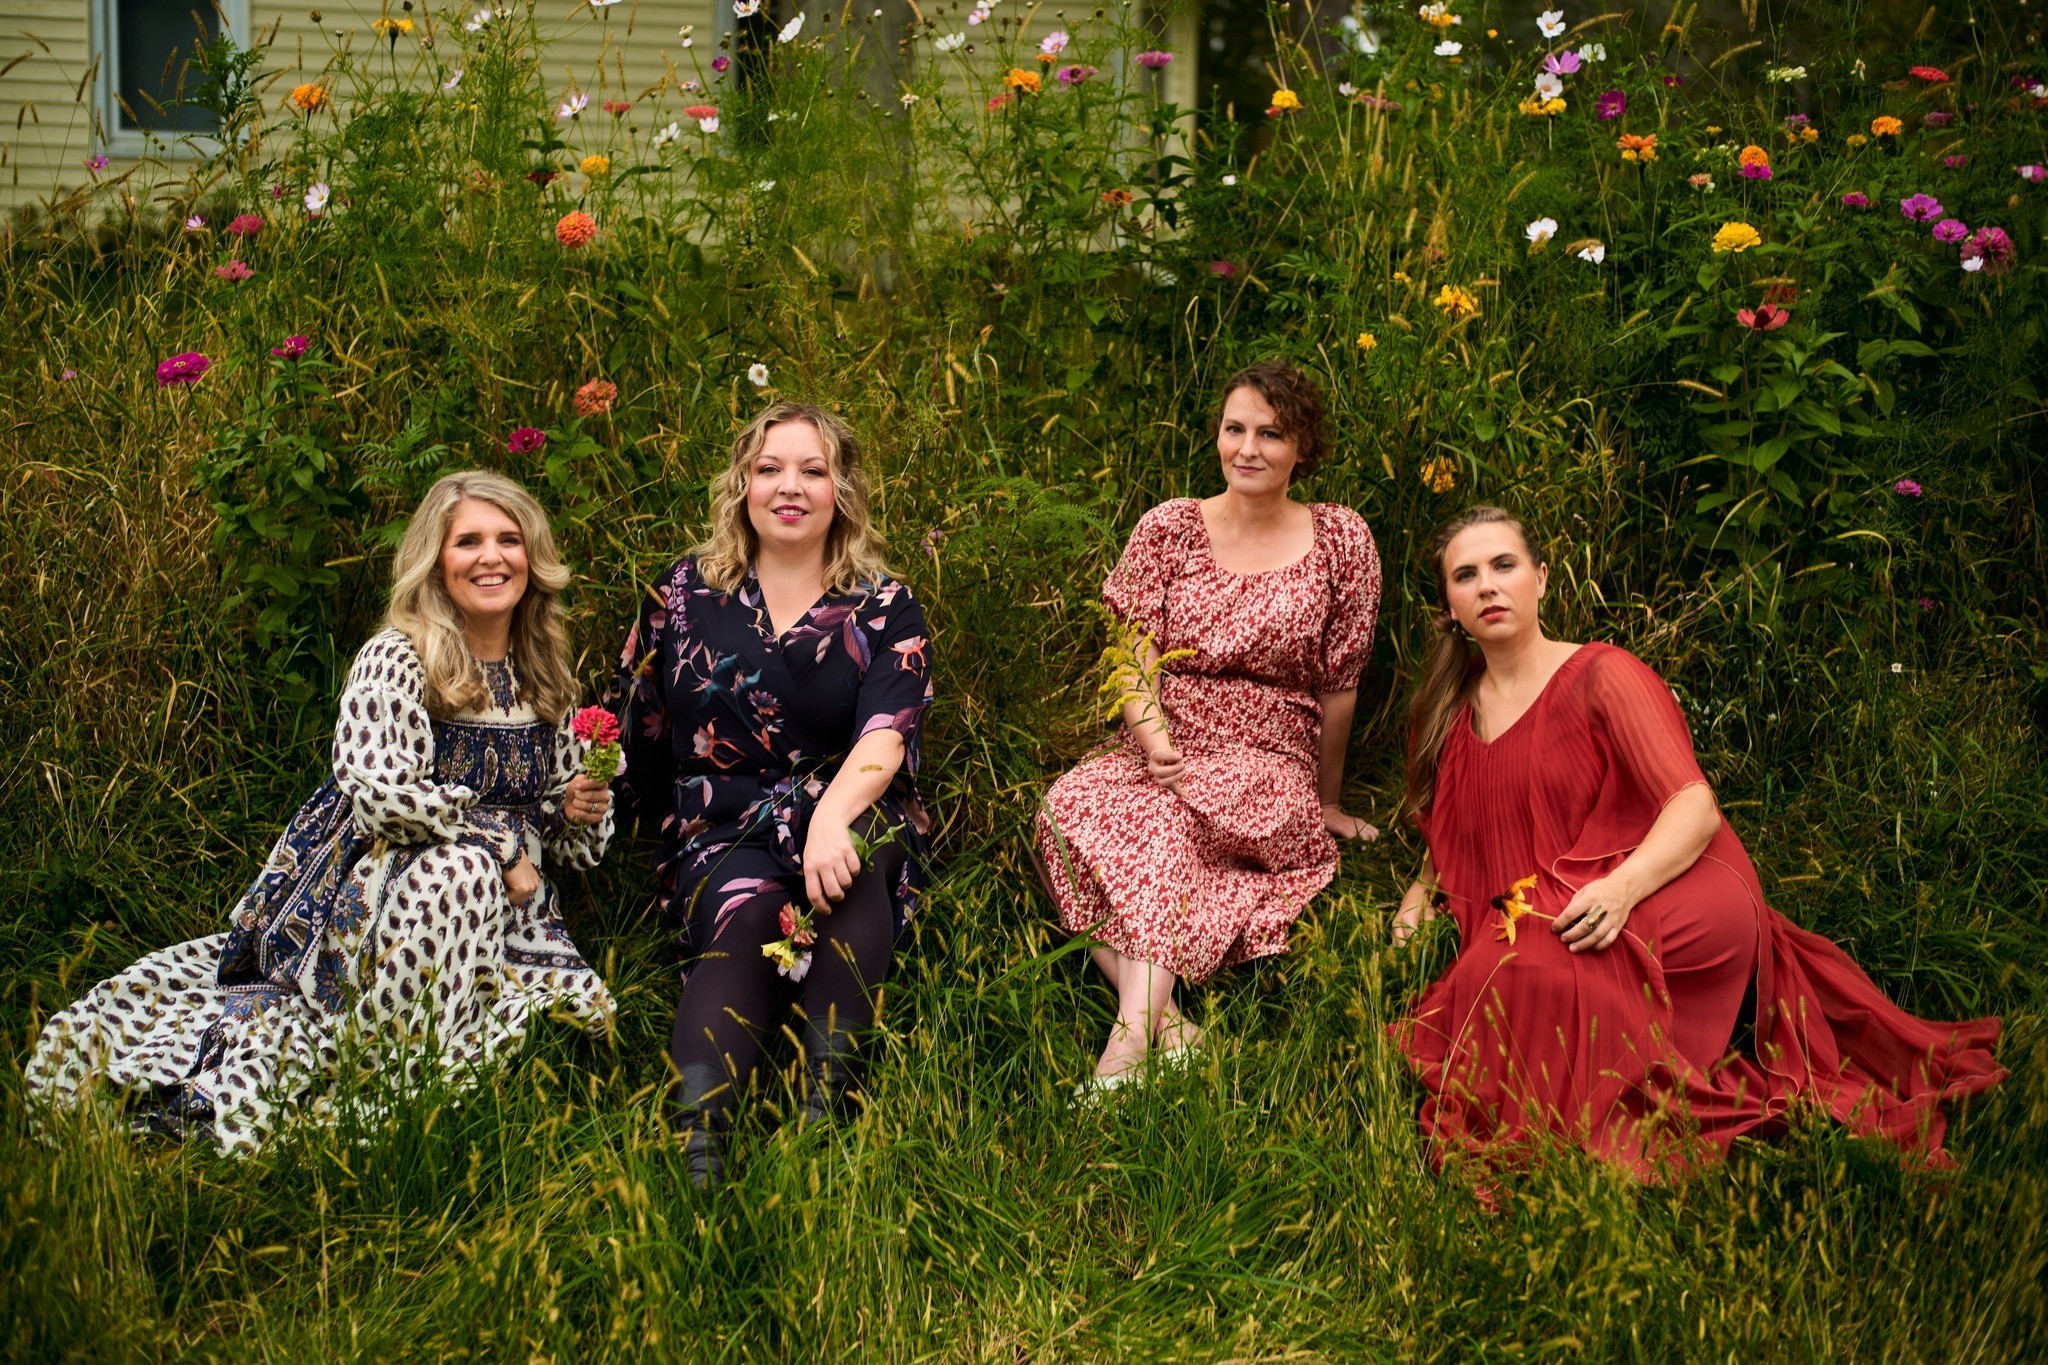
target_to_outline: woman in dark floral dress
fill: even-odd
[[[873,993],[888,975],[895,942],[922,882],[928,824],[915,788],[921,718],[931,698],[930,646],[920,604],[883,569],[855,435],[840,419],[817,407],[780,402],[760,414],[740,436],[715,490],[710,539],[651,586],[623,654],[618,684],[629,756],[622,796],[663,839],[657,895],[678,935],[684,978],[673,1027],[674,1121],[700,1185],[721,1180],[728,1113],[784,1007],[793,1002],[800,1015],[806,1067],[800,1116],[817,1119],[838,1108],[847,1092],[849,1056],[874,1015]]]

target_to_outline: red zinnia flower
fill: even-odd
[[[236,216],[228,225],[226,231],[230,234],[246,238],[252,238],[259,232],[263,225],[261,217],[251,212]]]
[[[507,442],[508,453],[522,455],[538,452],[546,443],[546,434],[541,430],[523,425],[512,432]]]
[[[1909,74],[1929,83],[1946,82],[1950,77],[1941,69],[1917,64],[1909,69]]]
[[[694,120],[719,117],[719,110],[717,106],[700,104],[686,107],[684,111],[685,116]]]

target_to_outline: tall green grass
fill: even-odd
[[[525,17],[472,41],[460,101],[433,94],[463,39],[338,60],[330,78],[349,124],[233,106],[234,154],[104,187],[72,215],[17,223],[0,276],[0,603],[0,979],[1,1349],[18,1358],[1702,1359],[2019,1360],[2048,1351],[2048,1073],[2042,1032],[2048,832],[2039,516],[2041,191],[2010,171],[2043,158],[2024,19],[1840,4],[1770,14],[1595,20],[1611,56],[1554,123],[1515,113],[1534,64],[1529,16],[1474,6],[1454,68],[1408,11],[1379,14],[1380,53],[1277,33],[1275,73],[1307,106],[1249,139],[1219,122],[1188,127],[1112,61],[1117,22],[1067,14],[1092,81],[987,111],[1014,29],[978,26],[974,60],[955,70],[920,28],[901,54],[833,15],[816,49],[772,44],[746,91],[719,87],[723,131],[656,152],[649,138],[700,95],[582,88],[637,107],[561,125],[541,34]],[[523,478],[549,503],[570,556],[578,673],[599,683],[645,579],[692,540],[721,450],[761,397],[744,373],[759,360],[777,391],[834,402],[874,439],[893,553],[931,613],[941,658],[926,777],[940,826],[938,880],[898,959],[864,1117],[835,1130],[781,1131],[787,1077],[765,1075],[737,1138],[737,1183],[693,1194],[659,1119],[672,969],[639,849],[565,888],[574,930],[621,999],[618,1036],[594,1043],[551,1028],[480,1087],[356,1104],[246,1162],[132,1139],[90,1114],[32,1135],[17,1069],[47,1013],[151,947],[212,931],[324,763],[336,667],[373,624],[391,528],[439,470],[482,462]],[[2011,1080],[1959,1119],[1954,1175],[1904,1172],[1885,1151],[1810,1125],[1673,1190],[1641,1190],[1569,1152],[1512,1181],[1499,1214],[1426,1166],[1409,1085],[1382,1031],[1454,949],[1442,932],[1397,955],[1384,928],[1420,846],[1396,821],[1400,708],[1431,594],[1421,557],[1433,524],[1477,495],[1523,507],[1551,535],[1558,631],[1635,647],[1677,686],[1708,772],[1781,910],[1842,942],[1901,1002],[1928,1015],[2006,1014]],[[1110,1020],[1110,1000],[1048,916],[1023,836],[1042,785],[1094,742],[1095,591],[1137,513],[1162,497],[1218,488],[1205,411],[1232,367],[1272,353],[1310,365],[1329,387],[1341,451],[1307,491],[1365,512],[1387,565],[1386,618],[1360,710],[1346,799],[1386,829],[1302,920],[1292,952],[1193,993],[1214,1042],[1193,1071],[1094,1115],[1065,1105]],[[1884,204],[1922,187],[2020,244],[2015,273],[1974,282],[1896,215],[1837,207],[1858,186]],[[1613,83],[1664,150],[1652,168],[1622,166],[1590,97]],[[1792,327],[1757,339],[1734,320],[1778,280],[1797,288]],[[254,210],[253,281],[222,284],[220,224]],[[1704,242],[1726,218],[1756,222],[1772,250],[1716,257]],[[194,349],[216,364],[192,389],[157,389],[155,362]],[[523,178],[595,150],[615,158],[605,183]],[[621,386],[613,414],[577,421],[568,395],[598,375]],[[1895,152],[1844,143],[1881,111],[1910,122]],[[600,222],[598,243],[565,252],[552,225],[579,204]],[[1451,324],[1430,302],[1445,283],[1474,289],[1480,317]],[[1734,145],[1772,149],[1768,186],[1734,179]],[[1915,61],[1950,68],[1956,84],[1887,89]],[[1826,140],[1790,147],[1778,120],[1797,105]],[[549,429],[539,458],[503,453],[517,424]],[[318,178],[338,207],[309,223],[297,197]],[[1340,80],[1403,104],[1380,113],[1340,97]],[[267,354],[292,331],[316,346],[297,366]],[[1521,225],[1542,214],[1564,226],[1532,254]],[[1599,268],[1563,250],[1597,235]],[[1805,85],[1762,78],[1803,59]]]

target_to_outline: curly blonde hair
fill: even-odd
[[[578,695],[571,673],[559,597],[572,575],[555,547],[545,510],[519,484],[494,472],[466,471],[445,476],[433,485],[411,518],[395,558],[390,602],[383,624],[408,636],[426,671],[425,700],[429,713],[441,717],[485,708],[490,695],[483,669],[467,648],[460,613],[441,580],[441,554],[456,507],[465,500],[476,500],[497,508],[518,523],[528,556],[528,587],[513,611],[509,651],[523,697],[540,719],[555,724],[564,722]]]
[[[714,480],[709,535],[693,550],[699,577],[714,590],[730,592],[746,574],[758,554],[759,540],[747,513],[747,491],[753,465],[774,426],[789,422],[805,422],[817,432],[835,488],[834,513],[825,546],[825,587],[835,594],[889,576],[881,537],[871,521],[869,484],[862,463],[862,444],[849,424],[832,412],[815,405],[784,401],[773,404],[757,415],[735,440],[728,465]]]

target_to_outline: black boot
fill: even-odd
[[[852,1071],[854,1040],[849,1032],[837,1029],[827,1030],[807,1024],[803,1031],[804,1059],[801,1091],[795,1111],[795,1121],[800,1125],[842,1119],[851,1113]]]
[[[724,1184],[724,1137],[729,1125],[728,1110],[733,1091],[732,1080],[721,1066],[694,1064],[683,1067],[674,1090],[671,1126],[681,1142],[693,1185],[701,1190]]]

